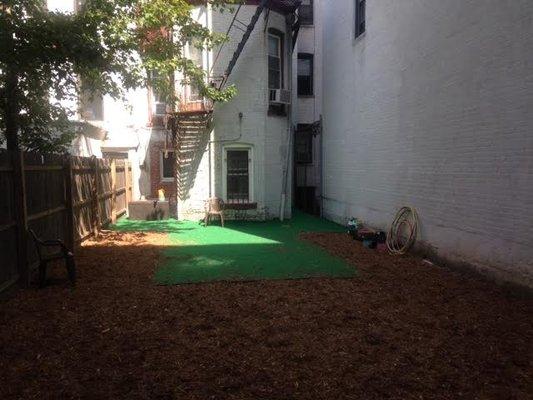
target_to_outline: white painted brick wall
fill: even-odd
[[[253,197],[260,209],[267,206],[270,216],[279,216],[282,175],[282,164],[285,157],[285,147],[287,131],[287,117],[268,117],[268,81],[265,19],[261,16],[230,77],[229,84],[235,83],[238,90],[237,97],[224,104],[216,104],[212,140],[218,141],[235,139],[241,136],[237,142],[213,143],[213,160],[212,169],[213,185],[212,196],[223,197],[223,146],[238,144],[247,144],[253,146]],[[201,216],[198,212],[209,195],[209,180],[208,155],[207,148],[195,177],[195,183],[186,200],[179,203],[180,218],[195,218]],[[213,75],[223,75],[235,50],[244,32],[234,28],[215,66]],[[216,12],[212,14],[212,31],[225,33],[234,15],[226,12],[222,14]],[[285,32],[285,18],[279,14],[271,12],[268,21],[268,27],[272,27]],[[237,18],[248,24],[257,6],[243,6]],[[211,63],[216,53],[216,49],[210,57]],[[239,118],[239,112],[243,114],[242,122]],[[291,215],[289,205],[287,214]],[[285,75],[286,79],[288,75],[287,69]]]
[[[379,227],[387,227],[396,209],[405,204],[416,206],[421,218],[421,239],[435,247],[439,254],[454,260],[462,260],[485,267],[505,278],[533,286],[533,2],[529,0],[502,1],[498,0],[377,0],[367,2],[367,32],[357,40],[353,39],[353,0],[335,0],[335,7],[324,6],[324,137],[326,214],[340,222],[353,215]]]

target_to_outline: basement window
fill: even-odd
[[[366,28],[366,0],[355,0],[355,38],[357,38],[365,32]]]
[[[231,204],[246,204],[252,202],[251,193],[251,148],[225,148],[225,192],[226,203]]]
[[[174,179],[175,164],[176,164],[175,152],[172,150],[168,150],[166,151],[162,151],[160,160],[161,180],[164,181],[173,181]]]

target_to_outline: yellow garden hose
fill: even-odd
[[[398,255],[405,254],[414,244],[417,238],[418,232],[418,216],[416,211],[413,207],[403,206],[397,213],[390,227],[386,241],[387,247],[390,253]]]

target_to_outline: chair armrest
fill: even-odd
[[[71,252],[62,241],[58,239],[53,239],[55,240],[46,240],[43,242],[43,246],[48,247],[60,247],[63,254],[67,255],[67,254],[71,253]]]
[[[64,244],[61,240],[57,239],[53,239],[55,240],[48,240],[40,241],[40,244],[44,246],[58,246],[63,247],[64,245]]]

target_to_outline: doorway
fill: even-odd
[[[320,173],[318,135],[315,128],[315,124],[298,124],[295,131],[294,146],[294,191],[295,195],[294,202],[296,208],[306,213],[313,215],[320,215]]]

